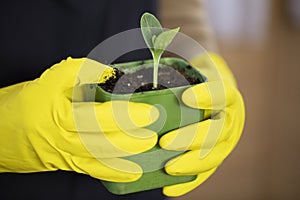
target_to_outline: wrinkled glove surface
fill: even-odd
[[[76,59],[68,58],[46,70],[38,79],[14,85],[0,89],[0,111],[1,115],[0,126],[0,172],[18,172],[22,173],[46,171],[67,170],[83,173],[102,180],[125,182],[133,181],[139,178],[142,173],[141,167],[133,162],[123,159],[121,157],[140,153],[151,149],[157,142],[157,133],[142,128],[157,120],[159,112],[152,106],[139,103],[113,101],[104,103],[96,102],[88,102],[83,99],[84,94],[81,89],[87,84],[101,83],[114,74],[113,69],[95,61],[85,58]]]
[[[245,111],[243,99],[237,88],[234,77],[224,60],[220,56],[210,53],[201,55],[191,61],[191,65],[195,67],[208,78],[207,82],[196,85],[186,90],[182,95],[182,99],[185,104],[193,108],[202,109],[205,111],[205,120],[170,132],[166,134],[160,139],[159,143],[162,148],[170,150],[188,150],[183,154],[169,161],[165,167],[166,172],[174,176],[187,175],[198,175],[194,181],[165,187],[163,189],[164,194],[168,196],[180,196],[185,194],[197,187],[213,174],[217,168],[232,151],[238,142],[241,135],[244,124],[245,116]]]

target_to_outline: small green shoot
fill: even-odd
[[[150,50],[151,54],[152,54],[154,66],[153,77],[153,87],[157,89],[158,81],[158,68],[161,56],[165,50],[167,48],[174,38],[179,30],[179,28],[164,31],[160,23],[157,18],[153,15],[149,13],[144,13],[141,18],[140,23],[142,34],[146,44]]]

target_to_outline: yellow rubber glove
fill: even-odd
[[[86,88],[86,84],[102,82],[114,74],[113,69],[97,62],[86,58],[76,59],[68,58],[48,69],[38,79],[14,85],[0,89],[0,111],[1,115],[0,126],[0,172],[21,172],[19,173],[61,170],[69,170],[90,175],[98,179],[121,182],[129,182],[138,179],[142,173],[141,167],[134,163],[119,157],[137,154],[149,150],[157,143],[157,133],[141,128],[150,124],[158,118],[159,113],[153,106],[136,103],[117,101],[102,103],[84,101],[81,88]],[[128,113],[123,112],[127,106]]]
[[[198,175],[194,181],[186,183],[169,186],[163,188],[163,193],[168,196],[179,196],[185,194],[198,186],[214,173],[217,168],[235,147],[241,135],[244,124],[245,116],[245,112],[243,100],[241,95],[236,87],[236,82],[231,72],[223,59],[217,55],[211,53],[206,55],[202,55],[192,60],[191,65],[197,67],[208,78],[208,82],[194,86],[184,92],[181,98],[185,104],[191,107],[205,110],[205,120],[201,122],[194,124],[169,132],[160,139],[159,143],[162,148],[172,150],[188,150],[186,153],[171,160],[166,164],[165,169],[167,173],[177,176],[184,175]]]

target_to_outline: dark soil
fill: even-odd
[[[153,78],[153,69],[151,68],[143,69],[131,74],[127,74],[115,68],[114,69],[116,73],[116,78],[111,78],[104,83],[98,85],[103,89],[108,92],[116,94],[127,94],[137,92],[143,92],[147,91],[160,90],[168,88],[172,88],[181,86],[197,84],[201,82],[199,79],[190,77],[185,73],[183,68],[178,71],[173,68],[169,67],[160,67],[158,71],[158,87],[154,89],[152,84]],[[191,68],[188,65],[187,68]]]

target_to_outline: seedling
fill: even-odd
[[[164,31],[159,22],[152,14],[146,13],[141,18],[141,28],[144,39],[153,57],[153,60],[140,60],[132,62],[115,64],[111,66],[118,72],[115,77],[97,87],[95,95],[92,91],[89,98],[94,98],[99,102],[105,102],[114,100],[129,101],[140,103],[144,103],[156,106],[160,113],[159,118],[152,124],[143,128],[151,130],[157,133],[159,137],[170,131],[199,122],[203,119],[203,110],[196,109],[186,106],[180,102],[180,98],[185,90],[193,85],[204,82],[204,78],[197,69],[193,68],[185,61],[179,58],[161,58],[164,51],[174,38],[179,30],[179,28],[171,30]],[[143,169],[143,174],[138,180],[129,183],[101,181],[110,192],[120,195],[148,190],[178,184],[194,181],[197,176],[173,176],[166,173],[164,167],[169,160],[183,153],[183,151],[176,151],[161,149],[157,143],[151,150],[124,158],[136,163]],[[144,84],[150,82],[152,78],[148,70],[152,70],[152,63],[154,63],[153,84]],[[160,69],[158,74],[158,70],[159,64],[167,67]],[[164,87],[159,87],[167,85],[168,82],[169,90]],[[160,84],[158,84],[158,77],[159,75]],[[183,77],[187,78],[182,83]],[[117,82],[119,87],[115,87]],[[179,77],[175,78],[176,73]],[[175,80],[170,81],[171,77]]]
[[[152,55],[154,65],[153,70],[153,88],[157,88],[158,82],[158,69],[161,56],[166,48],[167,48],[174,38],[179,30],[179,26],[178,28],[164,31],[158,19],[153,15],[149,13],[144,13],[141,18],[140,23],[142,34],[146,44],[148,47]]]

